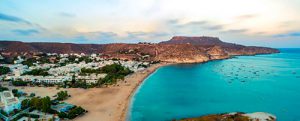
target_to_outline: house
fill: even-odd
[[[15,109],[20,109],[21,107],[21,103],[17,97],[14,97],[13,93],[10,91],[2,91],[4,92],[0,92],[0,97],[1,101],[0,104],[0,108],[7,113],[8,113],[14,110]]]

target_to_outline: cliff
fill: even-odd
[[[36,53],[40,52],[47,53],[102,53],[103,58],[115,58],[132,60],[155,61],[161,61],[179,63],[187,63],[204,62],[209,60],[222,59],[228,58],[232,56],[239,55],[248,55],[263,54],[276,53],[280,51],[270,48],[262,47],[246,46],[235,44],[222,42],[219,38],[209,37],[185,37],[181,36],[179,37],[173,37],[171,40],[162,42],[157,44],[91,44],[84,44],[62,43],[29,43],[14,41],[0,41],[0,50],[3,56],[8,56],[21,54]]]

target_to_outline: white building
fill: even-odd
[[[68,59],[68,58],[61,58],[59,61],[59,63],[64,63],[69,60]]]
[[[56,53],[47,53],[47,56],[55,56],[59,54]]]
[[[56,76],[58,77],[52,76],[47,76],[45,77],[35,78],[34,82],[40,83],[44,82],[42,83],[55,84],[62,83],[66,81],[71,81],[72,78],[68,76]]]
[[[68,54],[60,54],[59,56],[62,58],[67,57],[70,55]]]
[[[16,58],[19,59],[14,61],[15,64],[19,64],[23,62],[25,60],[23,59],[19,56]]]
[[[2,91],[4,92],[0,92],[0,97],[1,101],[0,104],[0,108],[6,112],[7,113],[8,113],[14,110],[15,109],[19,109],[21,108],[21,104],[18,98],[16,97],[14,97],[13,93],[10,91]]]
[[[75,73],[80,72],[82,66],[83,66],[82,64],[78,64],[74,63],[76,64],[68,64],[68,65],[56,68],[52,68],[48,70],[48,73],[56,76],[67,75],[71,73]]]
[[[56,64],[40,64],[38,65],[29,67],[30,70],[37,69],[48,69],[56,66],[54,65]]]
[[[88,76],[77,76],[76,79],[83,80],[84,80],[88,83],[97,83],[97,82],[99,78],[103,78],[102,79],[106,77],[107,74],[103,74],[105,73],[101,74],[92,74]]]
[[[27,65],[17,64],[13,64],[15,65],[10,65],[8,66],[12,72],[13,75],[18,76],[19,76],[28,71],[29,71],[29,69]]]
[[[95,53],[91,54],[92,59],[93,58],[97,57],[97,54],[93,54]]]

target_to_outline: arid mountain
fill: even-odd
[[[276,53],[280,51],[270,48],[246,46],[228,43],[223,42],[217,38],[209,37],[185,37],[181,36],[179,37],[174,37],[170,40],[156,44],[95,44],[83,44],[61,43],[28,43],[13,41],[0,41],[0,48],[2,55],[14,55],[23,53],[35,53],[39,52],[48,53],[101,53],[103,57],[108,58],[128,59],[129,60],[134,59],[138,60],[151,61],[161,61],[181,63],[185,63],[204,62],[210,60],[219,59],[223,59],[228,58],[234,55],[250,55],[261,54]]]
[[[220,45],[224,44],[224,42],[222,42],[219,38],[215,37],[208,37],[204,36],[200,37],[191,37],[179,36],[175,36],[168,41],[164,41],[160,43],[167,44],[186,44],[201,45],[205,46]]]
[[[190,37],[180,36],[176,36],[171,39],[172,40],[161,42],[161,44],[188,44],[205,47],[209,48],[213,46],[218,46],[220,47],[230,55],[248,55],[261,54],[268,53],[279,52],[278,50],[270,48],[263,47],[247,46],[231,43],[224,42],[219,39],[220,38],[214,37],[209,37],[205,36],[197,37]]]

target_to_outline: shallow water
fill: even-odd
[[[233,112],[267,112],[277,116],[278,121],[300,121],[300,115],[299,111],[300,107],[300,49],[281,49],[281,53],[277,54],[250,56],[241,56],[231,59],[215,61],[201,64],[184,64],[161,67],[144,81],[133,97],[128,120],[133,121],[163,121],[191,117],[197,117],[202,115],[218,113]]]

